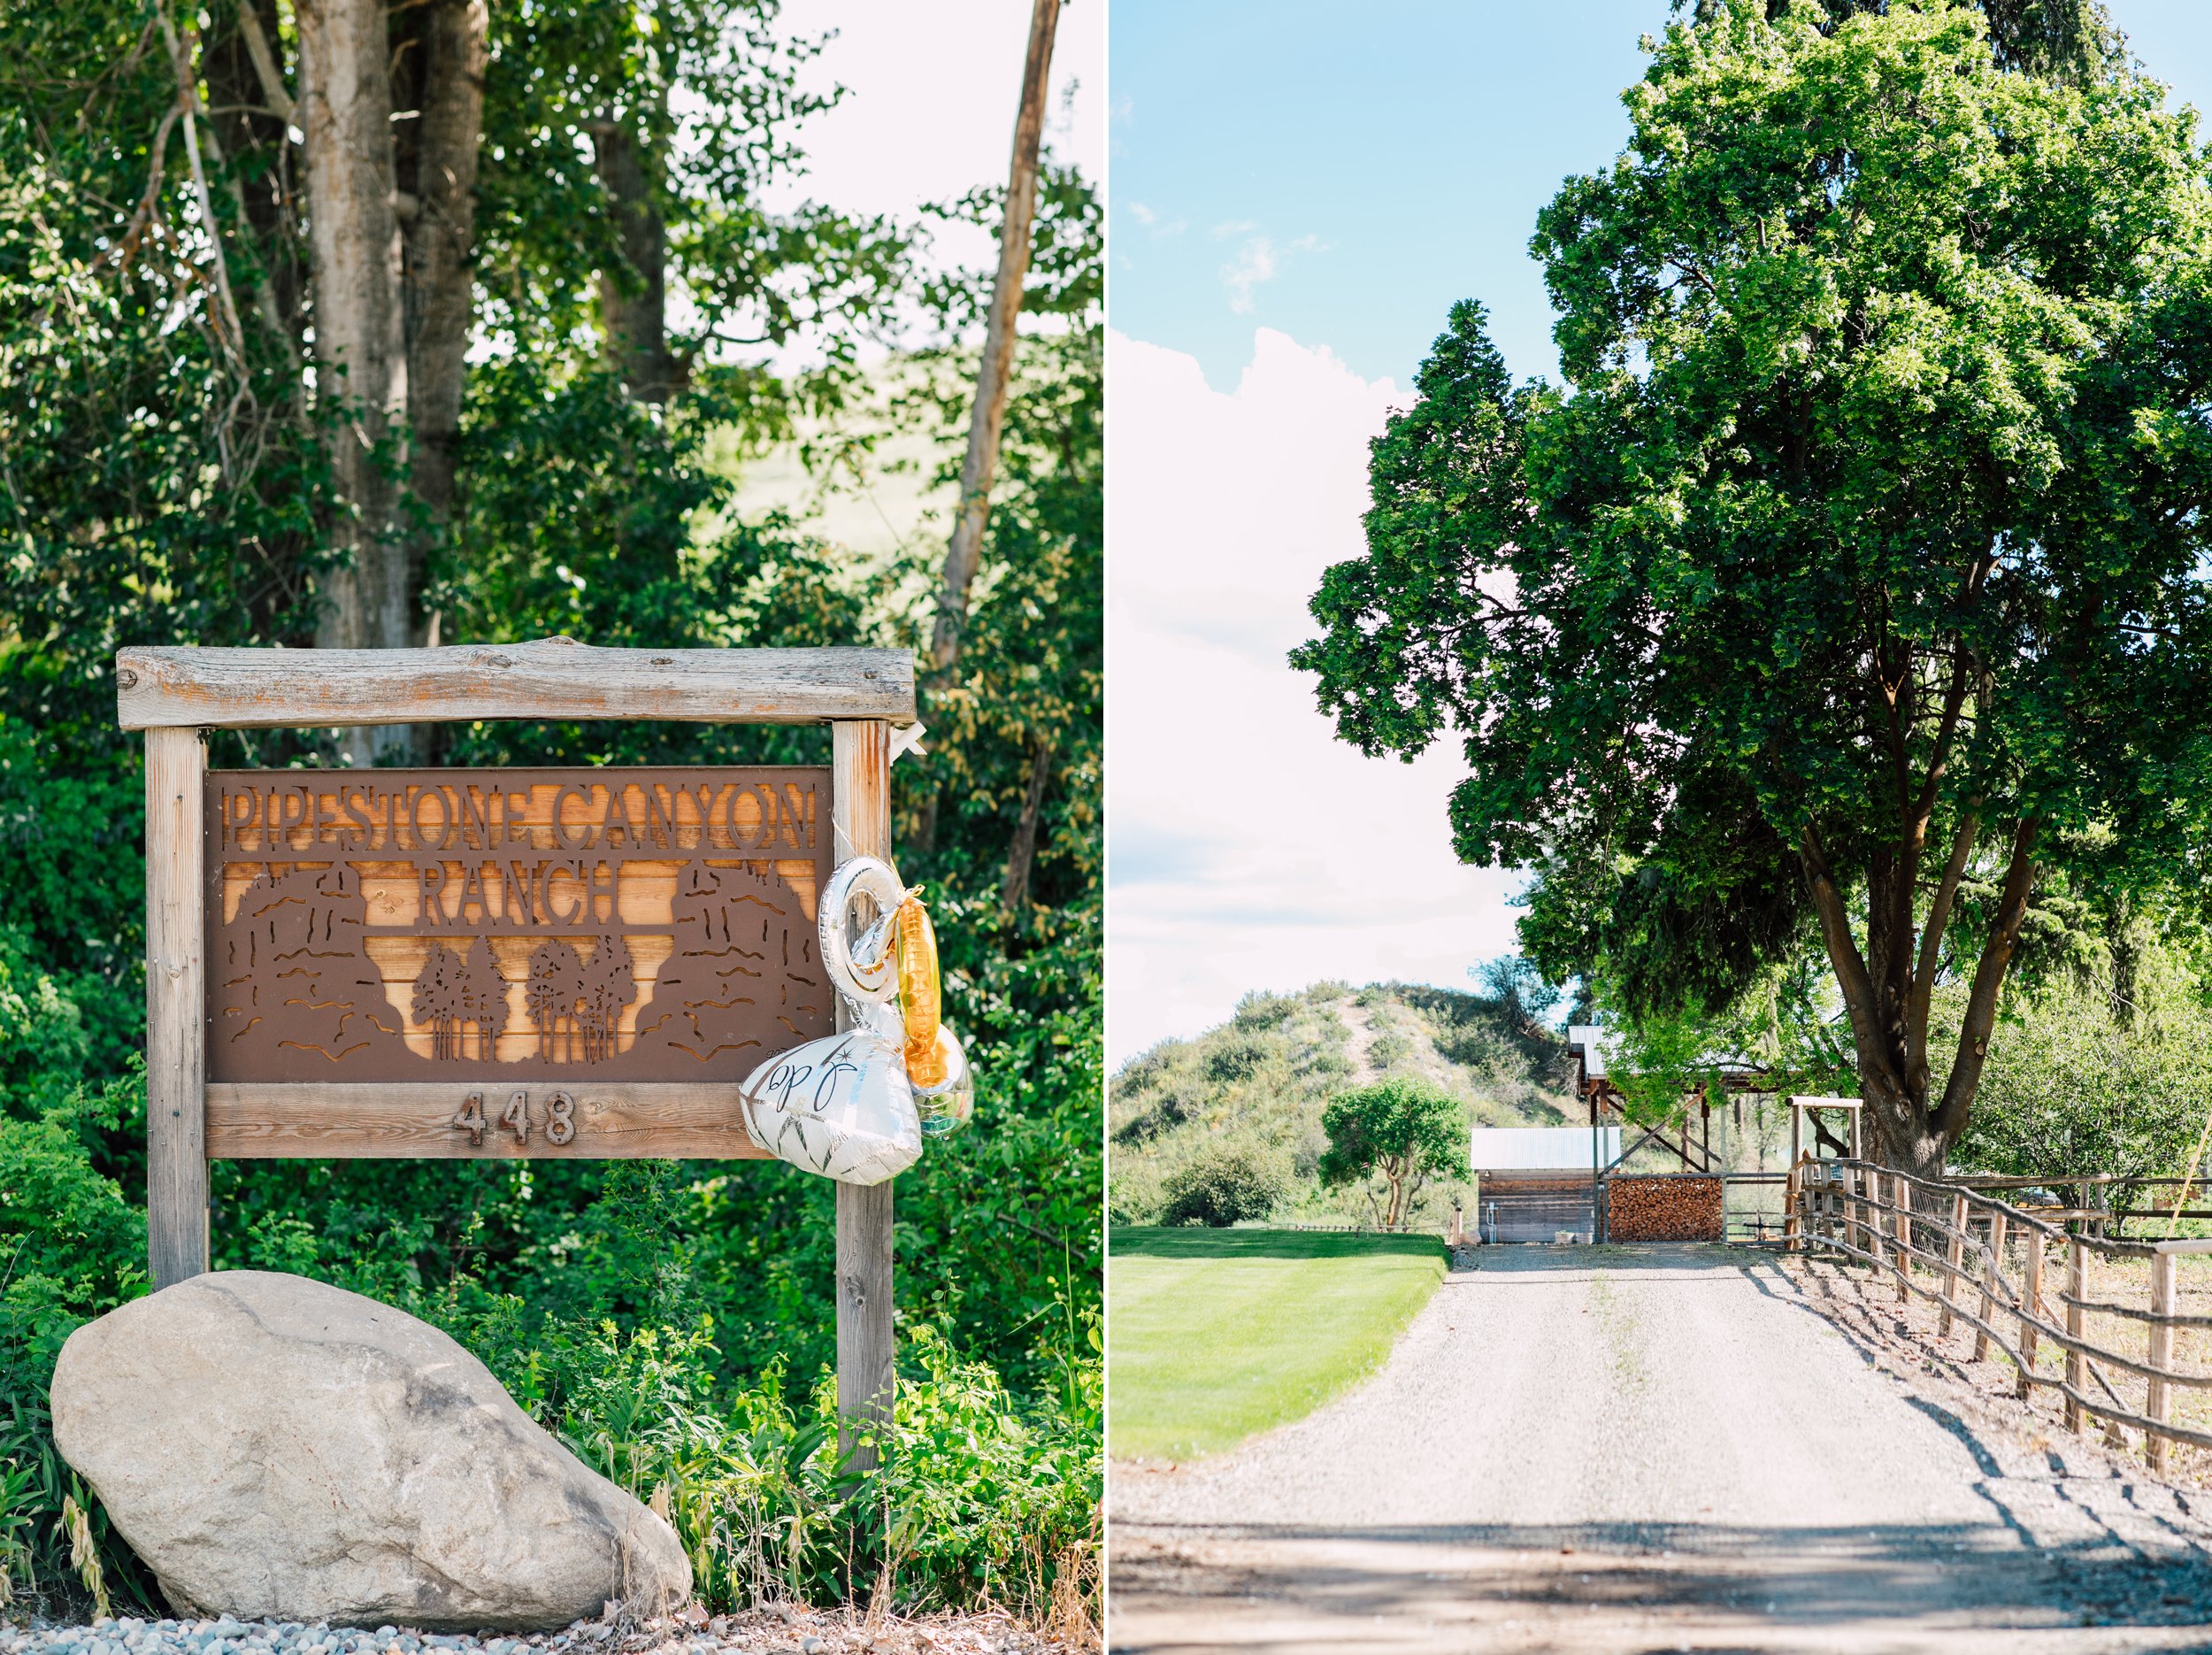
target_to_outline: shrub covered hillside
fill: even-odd
[[[1320,1121],[1330,1097],[1347,1088],[1389,1075],[1413,1075],[1434,1082],[1464,1103],[1474,1125],[1556,1126],[1576,1120],[1564,1042],[1530,1014],[1509,986],[1493,997],[1401,982],[1356,989],[1332,981],[1293,995],[1248,994],[1231,1020],[1193,1039],[1164,1042],[1124,1065],[1109,1086],[1110,1210],[1114,1223],[1232,1222],[1240,1219],[1373,1221],[1369,1200],[1360,1189],[1325,1189],[1318,1171],[1326,1142]],[[1416,1227],[1444,1222],[1465,1183],[1448,1180],[1426,1186],[1409,1219]]]

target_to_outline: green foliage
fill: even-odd
[[[1469,862],[1536,867],[1524,943],[1552,980],[1604,968],[1635,1013],[1730,1005],[1820,931],[1847,1004],[1878,1142],[1919,1165],[1961,1129],[2020,920],[1999,889],[2075,874],[2117,891],[2198,881],[2212,798],[2212,738],[2189,710],[2212,703],[2212,602],[2200,525],[2211,483],[2212,196],[2189,112],[2168,112],[2163,87],[2084,46],[2062,79],[2002,67],[1980,9],[1939,0],[1827,15],[1818,6],[1717,0],[1668,29],[1626,102],[1632,135],[1612,167],[1564,183],[1532,239],[1555,305],[1564,387],[1510,383],[1477,303],[1462,303],[1372,455],[1367,556],[1329,570],[1312,604],[1323,634],[1294,652],[1344,738],[1377,755],[1458,739],[1471,770],[1450,804],[1455,846]],[[1931,1097],[1921,1013],[1939,969],[1984,974],[1940,1101]],[[1946,857],[1963,835],[1970,888],[1947,912],[1930,908]],[[2043,63],[2020,8],[1996,6],[2011,63]]]
[[[1424,1182],[1432,1176],[1448,1176],[1465,1166],[1467,1125],[1464,1105],[1449,1094],[1418,1077],[1394,1075],[1336,1094],[1324,1112],[1321,1122],[1330,1142],[1317,1168],[1323,1184],[1333,1188],[1363,1184],[1381,1227],[1394,1229],[1408,1214]],[[1373,1189],[1371,1180],[1381,1178],[1387,1197]]]
[[[769,1510],[802,1480],[840,1538],[729,1557],[719,1590],[831,1590],[830,1552],[841,1591],[887,1557],[902,1595],[1030,1601],[1069,1542],[1043,1491],[1079,1442],[1084,1329],[1099,1302],[1102,251],[1096,194],[1071,170],[1048,167],[989,531],[958,669],[922,686],[929,750],[894,773],[900,869],[929,889],[946,964],[946,1009],[977,1069],[979,1120],[900,1180],[898,1304],[903,1349],[942,1352],[942,1389],[915,1397],[914,1430],[975,1439],[993,1470],[955,1483],[937,1451],[902,1499],[938,1499],[970,1549],[955,1560],[907,1542],[860,1535],[860,1497],[800,1443],[819,1410],[782,1401],[833,1360],[833,1189],[785,1166],[219,1162],[212,1168],[215,1264],[297,1270],[441,1317],[561,1421],[575,1388],[579,1437],[649,1445],[712,1426],[697,1475],[740,1520],[751,1476]],[[125,643],[307,644],[333,512],[319,404],[297,352],[312,306],[289,146],[213,142],[246,119],[219,106],[198,128],[215,210],[203,218],[172,115],[179,89],[142,5],[93,0],[0,15],[0,826],[14,871],[0,897],[0,1459],[30,1469],[36,1590],[71,1590],[61,1503],[73,1496],[42,1413],[53,1352],[72,1327],[143,1288],[142,904],[139,745],[113,725],[112,651]],[[803,121],[834,96],[799,86],[818,44],[784,31],[772,0],[494,8],[478,210],[474,325],[493,347],[469,367],[456,462],[456,514],[431,541],[419,617],[450,644],[560,634],[605,645],[913,645],[931,620],[932,525],[890,559],[862,559],[787,519],[739,511],[741,468],[803,426],[825,473],[841,447],[916,435],[956,467],[987,273],[919,276],[910,257],[921,227],[764,204],[798,169]],[[606,123],[641,147],[667,233],[677,395],[638,402],[597,356],[602,294],[635,290],[592,156]],[[443,726],[434,758],[463,764],[824,762],[827,732],[684,725]],[[317,732],[218,734],[218,763],[326,763]],[[1035,861],[1021,901],[1006,900],[1005,861],[1041,766]],[[120,1602],[149,1585],[86,1505],[107,1585]],[[213,295],[219,250],[247,319],[242,342],[225,333]],[[1035,1487],[987,1513],[958,1503],[1025,1475]],[[998,196],[986,190],[946,211],[995,228]],[[205,73],[234,12],[227,3],[203,17]],[[901,353],[872,379],[858,365],[871,342]],[[761,365],[770,347],[818,366],[780,374]],[[1096,1501],[1078,1474],[1064,1497]]]
[[[1223,1228],[1247,1220],[1266,1220],[1290,1197],[1293,1182],[1286,1158],[1244,1146],[1216,1144],[1178,1168],[1166,1178],[1160,1222],[1172,1226],[1194,1225]]]
[[[1108,1125],[1112,1148],[1109,1205],[1118,1223],[1173,1223],[1169,1205],[1178,1189],[1220,1155],[1253,1166],[1287,1166],[1289,1188],[1271,1216],[1322,1221],[1372,1220],[1373,1210],[1361,1189],[1325,1188],[1317,1170],[1329,1144],[1321,1120],[1331,1097],[1348,1084],[1390,1073],[1417,1077],[1451,1092],[1480,1123],[1502,1126],[1557,1124],[1571,1117],[1566,1054],[1558,1036],[1532,1021],[1520,1001],[1414,985],[1324,982],[1295,994],[1247,995],[1231,1021],[1187,1041],[1167,1041],[1124,1064],[1111,1082]],[[1425,1182],[1409,1201],[1406,1222],[1437,1220],[1467,1186],[1458,1176]]]
[[[775,1599],[832,1603],[882,1595],[913,1611],[988,1601],[1041,1620],[1062,1579],[1098,1613],[1094,1555],[1102,1478],[1102,1373],[1094,1313],[1060,1384],[1018,1403],[987,1366],[963,1359],[926,1327],[905,1343],[894,1420],[869,1438],[880,1463],[862,1473],[839,1453],[833,1386],[826,1380],[803,1397],[789,1395],[782,1362],[772,1361],[751,1383],[733,1386],[719,1377],[708,1319],[691,1326],[544,1328],[541,1338],[518,1338],[520,1300],[451,1289],[418,1306],[478,1351],[522,1405],[596,1470],[667,1515],[692,1561],[698,1602],[717,1613]]]
[[[145,1085],[135,1058],[125,1075],[96,1087],[87,1078],[88,1045],[79,1010],[58,984],[29,962],[27,939],[14,928],[0,931],[0,1572],[9,1582],[0,1594],[33,1607],[53,1608],[83,1580],[97,1577],[144,1601],[151,1584],[96,1509],[87,1514],[80,1535],[71,1534],[70,1503],[92,1504],[52,1447],[46,1383],[63,1343],[76,1326],[144,1291],[144,1216],[94,1163],[93,1148],[127,1122],[142,1122]]]
[[[2120,1174],[2182,1176],[2212,1114],[2212,1009],[2190,958],[2179,949],[2154,947],[2139,966],[2131,1013],[2123,1019],[2112,1004],[2108,971],[2055,981],[2024,998],[1997,1034],[1985,1074],[1981,1103],[1956,1158],[1962,1165],[2013,1175]],[[1961,1010],[1955,992],[1937,1011],[1954,1023]]]

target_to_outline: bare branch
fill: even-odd
[[[283,82],[280,68],[251,0],[242,0],[237,9],[240,28],[254,72],[273,112],[289,127],[294,124],[295,102]]]
[[[1970,802],[1960,822],[1951,855],[1934,895],[1921,939],[1909,1005],[1906,1060],[1908,1076],[1916,1080],[1925,1066],[1926,1038],[1932,992],[1941,962],[1944,939],[1958,887],[1978,837],[1979,799]]]
[[[219,222],[214,213],[197,141],[195,112],[199,102],[190,60],[166,10],[166,0],[157,7],[159,20],[178,85],[188,158],[198,207],[211,250],[226,335],[222,343],[242,376],[245,370],[242,351],[244,336],[228,274]],[[196,29],[191,34],[196,47],[197,37]]]

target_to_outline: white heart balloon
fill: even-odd
[[[740,1091],[747,1131],[758,1146],[779,1158],[841,1182],[868,1186],[895,1176],[918,1158],[922,1147],[921,1128],[901,1051],[884,1031],[885,1007],[866,1005],[856,1028],[808,1042],[764,1062],[744,1082]]]

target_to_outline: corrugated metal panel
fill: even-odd
[[[1471,1166],[1477,1172],[1495,1169],[1534,1170],[1578,1169],[1586,1173],[1592,1166],[1594,1132],[1587,1127],[1504,1128],[1476,1127],[1471,1133]],[[1621,1152],[1620,1127],[1601,1128],[1602,1162],[1609,1163]]]
[[[1584,1055],[1585,1074],[1591,1080],[1604,1078],[1607,1074],[1607,1055],[1618,1047],[1619,1036],[1617,1032],[1594,1026],[1573,1025],[1567,1029],[1567,1043],[1571,1050],[1580,1047]]]

